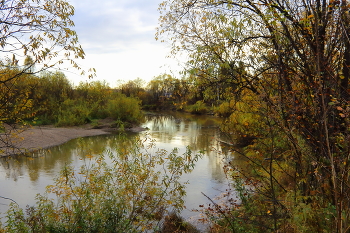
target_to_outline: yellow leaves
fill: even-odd
[[[7,16],[0,27],[0,31],[4,32],[0,45],[7,50],[15,51],[18,55],[22,50],[25,55],[31,56],[44,67],[50,67],[60,62],[64,62],[66,59],[58,59],[55,61],[50,61],[56,52],[60,53],[65,50],[72,52],[72,58],[67,59],[79,58],[83,57],[82,49],[78,42],[77,33],[69,27],[74,26],[74,22],[69,18],[74,14],[74,7],[65,1],[6,1],[3,10]],[[41,54],[44,44],[48,44],[52,45],[51,52],[44,56]],[[16,23],[22,23],[22,27],[16,27]],[[23,37],[23,34],[27,34],[29,37]],[[15,43],[12,41],[18,41]]]
[[[161,151],[161,153],[145,153],[146,141],[136,140],[129,145],[130,139],[119,142],[117,150],[124,149],[126,144],[132,147],[127,154],[128,160],[124,160],[125,155],[119,153],[111,154],[107,162],[102,155],[95,157],[95,162],[89,161],[79,169],[71,167],[65,167],[53,185],[47,186],[47,195],[38,197],[36,206],[31,219],[43,219],[42,225],[54,222],[54,226],[65,227],[69,229],[78,228],[82,231],[88,231],[90,226],[94,226],[102,219],[112,218],[117,220],[115,224],[108,229],[117,229],[121,232],[138,232],[142,229],[154,229],[156,220],[160,220],[170,206],[174,208],[183,208],[184,186],[179,182],[181,172],[188,161],[180,160],[181,157],[191,157],[188,152],[186,156],[178,155],[176,150],[171,152]],[[164,164],[157,164],[160,159],[168,154],[169,160]],[[123,229],[119,222],[130,222],[127,229]],[[165,168],[167,163],[173,163],[173,170]],[[48,196],[57,196],[54,202]],[[98,229],[102,232],[109,231],[102,228]],[[79,224],[83,218],[84,225]],[[149,150],[155,149],[153,145]],[[156,217],[157,213],[162,217]],[[18,217],[16,221],[22,221]],[[165,169],[164,172],[157,171]],[[92,156],[87,153],[87,157]],[[167,186],[163,186],[163,181]]]

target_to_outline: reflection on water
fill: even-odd
[[[220,119],[208,116],[195,116],[187,114],[172,113],[171,115],[149,115],[146,122],[143,126],[150,129],[138,134],[133,133],[127,134],[130,138],[139,135],[142,137],[149,137],[156,140],[156,147],[170,151],[175,147],[179,148],[179,153],[184,153],[187,145],[194,152],[201,151],[205,152],[203,158],[198,161],[194,170],[191,174],[185,174],[181,180],[190,182],[187,189],[186,204],[187,208],[182,214],[187,218],[196,214],[189,210],[198,208],[199,205],[209,202],[201,193],[202,192],[210,197],[214,197],[227,189],[227,182],[222,168],[224,155],[220,152],[222,148],[219,142],[220,137],[219,128]],[[106,149],[113,151],[118,142],[118,135],[102,135],[93,137],[81,138],[72,140],[62,145],[41,152],[40,156],[35,158],[20,156],[13,158],[6,158],[0,159],[0,179],[1,185],[0,196],[12,198],[23,208],[27,205],[32,205],[36,202],[34,199],[37,193],[43,193],[47,185],[52,184],[52,180],[57,176],[62,167],[67,164],[71,164],[78,167],[85,163],[85,155],[101,154]],[[0,212],[6,211],[10,201],[5,199],[0,199]]]
[[[202,192],[212,198],[226,191],[228,188],[227,180],[223,171],[223,160],[225,155],[221,153],[222,149],[219,141],[220,137],[219,126],[221,119],[215,117],[205,116],[200,116],[177,113],[172,113],[172,115],[149,116],[149,121],[144,125],[150,129],[147,133],[151,135],[157,142],[158,147],[170,150],[174,147],[178,147],[181,153],[185,151],[186,146],[189,146],[192,151],[200,151],[205,152],[203,158],[197,162],[195,169],[191,174],[185,174],[182,178],[183,181],[188,181],[187,194],[185,202],[187,208],[181,214],[187,219],[197,214],[190,210],[197,209],[201,205],[209,202],[206,197],[202,195]]]

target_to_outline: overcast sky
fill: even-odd
[[[157,11],[158,4],[163,0],[68,0],[75,8],[75,14],[73,18],[75,25],[75,29],[78,34],[80,42],[86,54],[86,59],[78,62],[86,69],[92,67],[97,69],[97,77],[93,80],[106,80],[111,86],[115,86],[118,80],[130,80],[140,78],[149,81],[154,77],[163,73],[169,73],[174,70],[176,75],[180,69],[175,60],[166,58],[170,51],[168,45],[155,40],[155,29],[158,24],[159,12]],[[67,73],[68,78],[76,84],[88,78],[81,78],[74,69],[70,69],[73,73]]]

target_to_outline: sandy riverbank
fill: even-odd
[[[106,124],[102,125],[97,129],[87,125],[80,127],[58,128],[51,126],[41,126],[29,127],[25,129],[8,129],[6,134],[0,134],[0,149],[2,153],[0,151],[0,156],[7,156],[15,154],[19,154],[48,148],[62,144],[69,141],[69,140],[81,137],[94,136],[100,135],[109,134],[116,129],[105,123]],[[143,128],[139,127],[136,127],[129,130],[131,131],[138,132],[144,130]]]
[[[99,129],[70,128],[39,127],[22,130],[13,130],[10,135],[2,134],[0,145],[3,151],[2,156],[6,156],[14,154],[18,154],[37,150],[42,149],[51,148],[49,147],[60,145],[72,139],[81,137],[101,135],[104,134],[109,134],[109,132]],[[6,147],[6,144],[11,145]]]

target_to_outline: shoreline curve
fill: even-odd
[[[39,150],[43,149],[47,149],[52,147],[61,145],[73,139],[83,137],[103,135],[107,134],[111,134],[111,132],[103,129],[89,129],[76,127],[72,128],[58,128],[47,126],[37,126],[27,129],[14,129],[9,132],[11,133],[6,133],[1,134],[0,149],[1,149],[0,156],[2,157],[15,155],[22,154]]]

